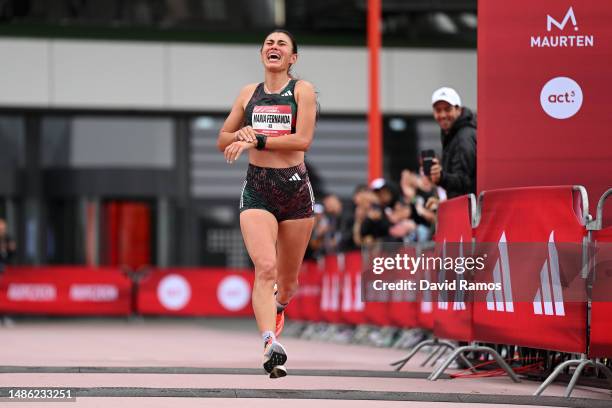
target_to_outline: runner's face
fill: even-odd
[[[265,68],[268,70],[275,72],[279,72],[288,71],[290,65],[295,63],[297,60],[297,54],[294,54],[291,39],[284,33],[275,32],[270,34],[265,40],[261,50],[261,58]]]

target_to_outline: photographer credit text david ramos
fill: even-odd
[[[502,289],[501,283],[495,282],[470,282],[466,280],[458,280],[439,282],[433,282],[423,279],[416,281],[404,280],[388,282],[381,280],[374,280],[372,283],[372,288],[377,291],[415,291],[419,290],[424,291],[428,290],[437,291],[489,291],[493,290],[496,291]]]

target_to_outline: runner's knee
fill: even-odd
[[[276,281],[276,260],[272,258],[262,259],[255,261],[255,279],[261,283],[271,281],[273,282]]]

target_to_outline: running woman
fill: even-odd
[[[298,59],[298,50],[294,37],[287,31],[278,29],[267,36],[259,52],[265,73],[263,83],[245,85],[237,98],[218,136],[218,147],[230,164],[236,161],[243,152],[248,150],[249,165],[239,201],[241,230],[246,247],[255,268],[252,302],[256,320],[264,342],[263,366],[271,378],[284,377],[287,373],[285,366],[287,355],[285,349],[277,340],[284,326],[284,310],[298,286],[298,274],[314,223],[313,213],[314,197],[304,162],[304,155],[313,141],[317,110],[316,94],[311,83],[291,77],[290,68]]]

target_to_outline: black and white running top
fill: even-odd
[[[265,92],[263,83],[258,84],[254,92],[245,109],[245,122],[244,126],[251,126],[256,133],[262,134],[271,137],[295,133],[296,129],[297,105],[295,98],[295,91],[296,79],[291,79],[285,87],[278,94],[269,94]]]

